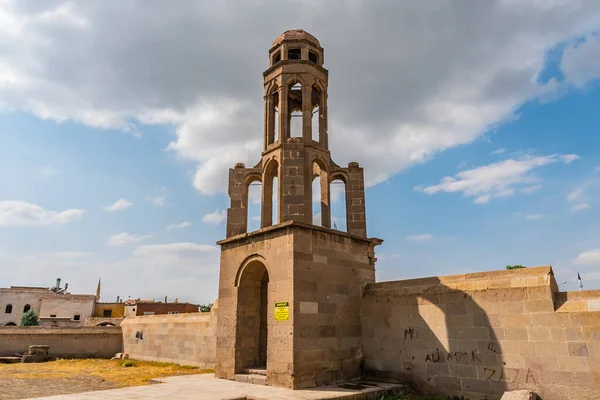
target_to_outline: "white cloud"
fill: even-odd
[[[60,170],[59,170],[51,165],[46,165],[41,168],[41,174],[45,176],[51,176],[56,175],[60,173]]]
[[[461,162],[456,166],[457,170],[462,170],[466,168],[468,164],[468,162],[469,161],[465,160]]]
[[[557,156],[552,155],[543,157],[533,157],[529,156],[518,160],[511,159],[460,172],[454,177],[447,176],[442,179],[439,184],[425,187],[418,187],[414,189],[430,195],[441,192],[455,193],[460,192],[469,197],[475,197],[474,204],[486,204],[493,198],[511,196],[515,194],[518,189],[525,191],[531,190],[533,184],[540,180],[532,173],[538,168],[556,162]]]
[[[123,232],[118,234],[113,235],[108,238],[106,244],[108,246],[114,247],[126,245],[136,243],[147,239],[151,237],[151,235],[147,235],[133,234]]]
[[[54,211],[46,210],[39,206],[34,204],[21,201],[0,201],[0,227],[15,226],[47,226],[72,222],[81,219],[84,213],[83,209],[69,209],[62,211]]]
[[[136,256],[143,256],[165,258],[187,258],[218,253],[219,249],[217,246],[209,245],[204,245],[186,242],[180,243],[159,244],[149,245],[144,245],[137,248],[133,253]]]
[[[112,262],[102,262],[89,258],[81,258],[64,256],[49,257],[45,254],[12,259],[8,259],[13,267],[4,272],[2,279],[13,285],[24,285],[49,286],[53,285],[57,276],[63,277],[63,282],[68,282],[70,290],[74,293],[95,293],[98,277],[102,276],[102,287],[101,300],[106,301],[114,301],[118,295],[125,299],[130,298],[163,299],[166,294],[171,299],[179,298],[179,302],[186,301],[201,303],[213,302],[217,297],[219,262],[219,250],[217,246],[192,243],[168,243],[136,247],[130,256]],[[148,275],[151,270],[152,279],[139,279]]]
[[[81,252],[75,251],[60,251],[58,252],[54,252],[38,254],[35,254],[23,257],[23,260],[30,260],[28,261],[36,260],[39,262],[44,262],[49,260],[64,261],[69,262],[67,261],[78,260],[85,257],[90,256],[90,253]]]
[[[524,219],[529,220],[537,220],[543,218],[543,215],[539,214],[526,214],[525,216],[524,214]]]
[[[507,151],[503,148],[501,148],[496,150],[495,150],[491,152],[490,151],[490,155],[499,155],[504,153]]]
[[[574,85],[578,87],[583,87],[590,82],[596,79],[600,78],[600,36],[597,32],[596,34],[587,35],[583,41],[576,41],[565,49],[563,57],[561,61],[561,68],[564,73],[567,80]]]
[[[133,205],[133,203],[128,201],[128,200],[121,198],[109,206],[104,207],[105,210],[110,211],[121,211],[125,210]]]
[[[218,225],[225,220],[227,216],[226,211],[227,210],[216,210],[212,213],[205,214],[202,218],[202,222],[209,224]]]
[[[574,161],[577,160],[581,159],[581,157],[575,154],[568,154],[564,155],[560,155],[559,157],[564,163],[569,164]]]
[[[148,196],[148,200],[155,205],[161,207],[165,204],[166,195],[159,195],[161,196],[149,197]]]
[[[593,249],[591,250],[580,253],[575,259],[573,263],[583,265],[600,265],[600,249]]]
[[[587,201],[589,198],[588,192],[590,188],[591,188],[598,184],[598,181],[595,179],[591,179],[584,182],[567,194],[567,200],[573,202],[580,202]]]
[[[408,240],[416,242],[427,242],[433,239],[435,237],[431,234],[418,234],[420,235],[408,236],[404,238],[407,240]]]
[[[211,2],[160,3],[130,0],[127,7],[118,7],[112,2],[27,2],[4,0],[0,3],[0,37],[5,38],[0,56],[0,109],[25,111],[45,119],[60,121],[72,120],[100,128],[114,128],[139,136],[138,124],[175,124],[176,138],[168,149],[196,163],[195,188],[209,194],[226,191],[227,170],[238,160],[254,166],[262,146],[262,106],[259,74],[267,68],[267,50],[273,38],[279,34],[268,21],[283,20],[295,10],[316,7],[314,1],[241,3],[225,2],[214,8]],[[354,2],[341,10],[334,2],[318,3],[319,13],[295,13],[298,24],[318,35],[328,55],[325,66],[330,69],[331,119],[329,125],[331,148],[340,165],[356,159],[364,166],[369,186],[384,180],[401,169],[426,160],[446,149],[473,141],[495,126],[514,119],[515,110],[524,103],[555,90],[559,84],[553,81],[541,86],[536,78],[544,66],[546,51],[555,45],[589,33],[596,26],[599,12],[594,2],[546,2],[490,1],[476,8],[467,3],[389,2],[373,5],[367,0]],[[594,73],[596,40],[589,34],[589,43],[566,51],[562,67],[570,81],[585,85]],[[380,61],[377,74],[368,74],[373,59]],[[381,48],[396,48],[395,52],[382,53]],[[211,41],[198,41],[197,37],[212,37]],[[398,37],[411,37],[415,40],[398,41]],[[378,37],[378,46],[373,46],[372,37]],[[494,52],[489,52],[489,43],[494,43]]]
[[[574,211],[580,211],[589,208],[589,204],[587,203],[582,203],[580,204],[576,204],[572,206],[571,210]]]
[[[261,220],[261,216],[259,215],[255,215],[257,216],[252,216],[250,219],[253,221],[259,221]]]
[[[540,185],[532,185],[534,186],[523,187],[525,188],[521,189],[522,192],[527,194],[531,194],[536,192],[540,190],[543,187]]]
[[[178,224],[174,224],[167,226],[167,230],[180,229],[188,227],[193,224],[187,221],[184,221]]]

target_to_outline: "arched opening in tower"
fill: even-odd
[[[264,171],[263,185],[262,202],[262,217],[261,228],[279,223],[278,214],[279,216],[278,203],[278,175],[279,165],[276,160],[272,159],[268,163]]]
[[[343,178],[337,177],[330,184],[332,228],[337,230],[347,232],[347,213],[346,190],[346,184]]]
[[[236,373],[240,373],[245,368],[266,368],[267,364],[268,323],[269,285],[269,275],[265,265],[261,262],[256,260],[251,262],[243,268],[237,284],[238,290],[236,335]]]
[[[288,95],[288,105],[289,125],[290,133],[289,137],[302,137],[303,124],[302,101],[302,86],[300,82],[294,82],[289,86]]]
[[[322,96],[322,92],[317,86],[313,86],[311,93],[311,114],[312,112],[311,118],[312,140],[316,142],[320,142],[321,132],[321,125],[322,117],[321,112]]]
[[[267,145],[277,142],[279,139],[279,92],[277,85],[276,85],[271,89],[267,99]]]
[[[312,223],[319,226],[330,227],[331,218],[330,209],[330,199],[328,179],[329,179],[327,170],[324,164],[317,160],[313,162],[312,199]]]
[[[312,208],[313,212],[312,219],[312,223],[315,225],[322,226],[321,201],[321,179],[319,175],[313,179],[312,184]]]
[[[261,224],[261,207],[262,187],[262,183],[259,181],[253,181],[248,185],[247,228],[247,232],[255,231],[259,229]]]

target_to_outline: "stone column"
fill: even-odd
[[[312,110],[311,97],[312,86],[308,85],[306,86],[302,86],[302,134],[304,142],[308,144],[312,142]]]
[[[366,237],[366,214],[365,201],[364,178],[363,170],[356,161],[348,164],[348,170],[349,180],[346,184],[346,197],[347,229],[348,233],[359,236]]]
[[[228,192],[230,199],[230,206],[227,211],[227,219],[226,238],[247,232],[247,216],[248,188],[245,181],[247,173],[246,169],[243,163],[237,163],[234,168],[229,170],[229,181]]]
[[[285,83],[279,90],[279,123],[279,139],[280,143],[285,143],[290,136],[289,125],[288,95],[289,89]]]

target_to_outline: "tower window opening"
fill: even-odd
[[[278,204],[278,192],[279,194],[278,185],[278,179],[276,175],[274,178],[273,176],[272,190],[273,192],[272,197],[273,195],[272,202],[272,218],[273,224],[278,224],[279,222],[278,209],[279,211]]]
[[[274,112],[274,126],[273,143],[277,142],[279,139],[279,112],[277,107],[275,107]]]
[[[302,137],[303,124],[302,101],[303,100],[302,93],[302,86],[300,82],[290,85],[289,92],[288,106],[289,108],[289,137]]]
[[[312,120],[312,140],[316,142],[320,142],[320,115],[319,106],[317,105],[314,109],[311,116]]]
[[[322,118],[321,111],[322,91],[316,86],[312,86],[311,97],[312,112],[311,118],[312,140],[316,142],[321,142],[321,128]]]
[[[248,191],[247,224],[247,232],[258,230],[260,227],[261,215],[261,211],[262,183],[259,181],[251,183],[248,187]]]
[[[330,227],[331,216],[330,209],[329,178],[327,170],[322,162],[315,160],[312,167],[312,214],[312,221],[314,225],[322,226],[328,228]]]
[[[28,312],[31,308],[31,305],[30,304],[26,304],[24,307],[23,312],[24,313]]]
[[[291,115],[290,130],[290,137],[301,137],[302,135],[302,116],[303,116],[301,111],[293,111]]]
[[[273,56],[272,61],[272,65],[274,65],[279,62],[281,61],[281,51],[279,51]]]
[[[318,63],[318,55],[315,53],[311,51],[309,51],[308,57],[311,62]]]
[[[261,227],[265,227],[270,226],[279,222],[278,217],[278,192],[279,194],[278,185],[279,163],[275,160],[270,160],[265,169],[263,174],[262,199]]]
[[[291,60],[300,60],[301,58],[301,49],[297,48],[298,49],[289,49],[288,52],[288,59]]]
[[[322,226],[322,219],[323,221],[321,206],[321,178],[322,177],[318,176],[313,179],[312,186],[312,217],[312,221],[313,225]]]
[[[272,89],[267,100],[267,133],[267,146],[274,143],[278,141],[279,137],[279,112],[278,108],[279,100],[279,92],[277,87]]]
[[[347,215],[346,192],[346,183],[341,179],[336,179],[330,183],[331,207],[332,228],[341,231],[347,231]]]
[[[7,304],[5,308],[5,313],[8,314],[12,313],[12,308],[13,306],[11,304]]]

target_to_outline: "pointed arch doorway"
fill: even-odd
[[[267,365],[268,321],[269,283],[269,274],[263,262],[255,259],[250,261],[241,269],[237,281],[238,290],[237,309],[235,365],[236,373],[240,373],[249,368],[266,369]]]

